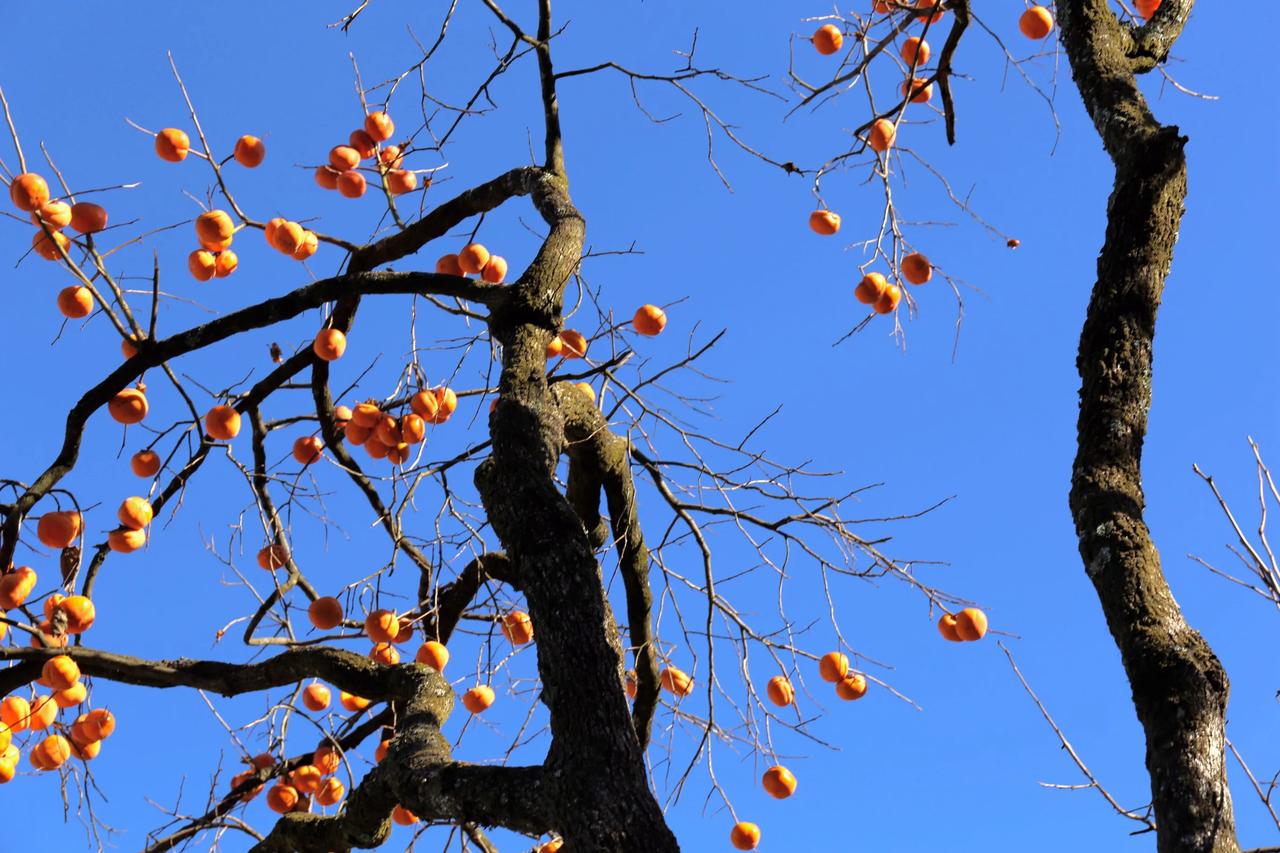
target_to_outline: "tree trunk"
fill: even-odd
[[[1162,572],[1159,556],[1145,523],[1140,463],[1151,398],[1151,369],[1156,316],[1178,234],[1187,186],[1183,138],[1176,127],[1161,125],[1148,110],[1134,76],[1162,60],[1191,7],[1187,0],[1167,0],[1150,24],[1140,29],[1122,25],[1103,0],[1074,0],[1057,4],[1062,36],[1076,84],[1115,167],[1115,182],[1108,204],[1106,234],[1077,357],[1081,379],[1078,444],[1069,499],[1085,569],[1096,590],[1131,686],[1134,704],[1146,737],[1146,763],[1151,780],[1153,810],[1160,853],[1235,853],[1239,850],[1225,768],[1225,715],[1229,686],[1225,670],[1202,636],[1188,626]]]

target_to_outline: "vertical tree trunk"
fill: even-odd
[[[1135,75],[1161,59],[1177,32],[1165,32],[1164,41],[1143,35],[1168,29],[1172,18],[1179,31],[1191,4],[1185,0],[1167,0],[1154,22],[1138,31],[1120,24],[1104,0],[1065,0],[1057,5],[1062,37],[1077,85],[1116,171],[1108,208],[1106,235],[1079,348],[1078,367],[1082,379],[1077,450],[1069,499],[1086,572],[1094,585],[1131,685],[1135,707],[1146,736],[1146,763],[1151,779],[1153,809],[1160,853],[1237,853],[1238,847],[1225,769],[1225,713],[1229,688],[1226,673],[1204,638],[1187,624],[1163,574],[1158,553],[1145,523],[1140,464],[1150,404],[1153,342],[1157,312],[1179,230],[1187,187],[1183,136],[1154,119],[1137,87]]]

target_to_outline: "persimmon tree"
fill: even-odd
[[[806,23],[787,74],[795,109],[842,103],[868,81],[850,146],[813,165],[757,150],[699,86],[765,89],[762,79],[699,65],[694,44],[672,73],[633,69],[609,58],[577,68],[554,61],[564,33],[549,0],[513,5],[486,0],[428,11],[434,35],[398,77],[358,88],[357,127],[328,151],[299,152],[321,189],[378,202],[366,238],[313,228],[303,196],[260,211],[240,203],[237,188],[277,162],[260,137],[206,127],[174,64],[175,91],[186,112],[171,128],[137,128],[152,152],[207,188],[183,264],[156,256],[142,293],[128,288],[111,259],[168,225],[112,222],[109,190],[34,159],[19,117],[4,104],[17,163],[2,165],[15,220],[33,230],[32,254],[71,276],[56,305],[65,318],[110,324],[125,358],[90,385],[68,413],[58,457],[32,472],[6,472],[0,589],[4,657],[0,782],[13,777],[20,754],[73,789],[91,785],[92,761],[110,761],[111,695],[130,686],[263,695],[268,709],[251,729],[266,745],[256,752],[235,736],[248,768],[222,782],[203,815],[183,815],[150,838],[148,850],[168,850],[208,833],[247,832],[260,850],[342,850],[380,846],[393,823],[453,826],[462,845],[495,850],[484,829],[498,826],[534,838],[542,851],[678,850],[662,806],[697,771],[731,814],[729,843],[753,850],[762,829],[735,809],[715,778],[716,746],[728,742],[767,759],[762,785],[783,800],[797,787],[773,740],[781,729],[812,737],[813,721],[795,706],[807,669],[851,702],[885,683],[867,671],[853,647],[810,649],[783,610],[765,619],[742,612],[722,590],[713,546],[722,529],[741,538],[780,583],[802,564],[839,637],[838,576],[896,578],[918,593],[945,641],[979,641],[988,631],[985,613],[922,579],[915,561],[885,552],[883,532],[862,533],[846,507],[859,489],[753,448],[751,436],[715,436],[688,422],[699,400],[665,392],[667,378],[696,370],[719,338],[692,333],[684,356],[660,365],[642,355],[679,307],[630,304],[590,281],[589,215],[571,197],[575,141],[562,138],[559,89],[588,74],[623,79],[647,117],[642,91],[656,86],[684,100],[705,125],[712,168],[720,144],[809,182],[818,203],[808,227],[830,237],[844,221],[821,200],[825,177],[862,168],[884,187],[883,216],[865,230],[867,254],[851,306],[857,329],[900,321],[919,308],[910,289],[942,279],[962,306],[958,283],[928,260],[895,207],[897,168],[911,153],[907,118],[937,97],[947,141],[963,144],[953,70],[980,21],[967,0],[883,3]],[[1021,34],[1036,42],[1059,34],[1079,93],[1116,168],[1108,227],[1078,358],[1083,384],[1071,504],[1084,560],[1125,665],[1146,738],[1154,801],[1148,818],[1163,850],[1237,850],[1222,752],[1227,675],[1174,603],[1141,514],[1140,455],[1146,427],[1155,316],[1179,227],[1185,184],[1184,139],[1150,113],[1135,80],[1161,67],[1192,9],[1190,0],[1139,5],[1142,18],[1100,0],[1067,0],[1021,14]],[[247,612],[234,624],[246,649],[238,660],[145,660],[93,646],[94,591],[109,561],[129,560],[211,464],[228,464],[242,477],[252,508],[235,524],[235,548],[216,555],[238,579]],[[458,191],[448,186],[446,153],[459,125],[490,106],[494,79],[525,73],[541,122],[533,165],[493,164],[493,178]],[[544,760],[463,762],[440,731],[451,716],[514,700],[546,709]],[[272,250],[298,262],[296,286],[204,322],[162,328],[160,308],[176,275],[202,282],[249,277]],[[337,590],[314,581],[313,526],[328,527],[323,493],[342,484],[358,493],[387,539],[380,566],[351,568]],[[244,335],[300,317],[312,318],[314,333],[275,350],[265,376],[209,390],[177,366],[206,349],[233,363]],[[490,19],[495,60],[461,104],[432,94],[438,49],[461,14]],[[91,418],[118,421],[144,496],[108,494],[73,477]],[[360,306],[381,298],[411,304],[415,320],[405,343],[361,339]],[[537,249],[524,259],[509,255],[486,218],[518,204],[537,212]],[[695,733],[689,765],[660,783],[651,761],[658,724]],[[484,649],[476,680],[446,677],[451,639],[478,634]],[[498,692],[495,680],[520,648],[536,654],[536,690]],[[464,450],[436,458],[432,439],[447,429],[468,432]],[[119,507],[104,541],[89,541],[91,522]],[[999,235],[938,176],[948,197]],[[871,78],[891,80],[891,96],[878,100]],[[245,551],[265,575],[239,573]],[[366,1],[340,24],[360,27]],[[829,58],[814,83],[812,53]],[[368,655],[346,648],[364,637]]]

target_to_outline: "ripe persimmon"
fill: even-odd
[[[858,673],[848,672],[841,680],[836,683],[836,693],[842,700],[851,701],[859,699],[865,695],[867,688],[867,683],[865,677]]]
[[[146,545],[146,530],[136,530],[128,528],[120,528],[108,532],[108,545],[111,550],[118,553],[133,553]]]
[[[67,250],[70,245],[70,240],[61,231],[54,231],[47,234],[42,230],[35,233],[32,239],[32,249],[45,260],[54,261],[61,260],[62,252]]]
[[[350,146],[339,145],[332,148],[328,156],[328,162],[331,167],[340,173],[357,168],[362,158],[358,150]]]
[[[1135,6],[1140,16],[1149,20],[1155,13],[1161,4],[1162,0],[1135,0]]]
[[[809,222],[810,229],[819,235],[828,236],[835,235],[839,231],[841,224],[841,217],[833,211],[825,209],[820,209],[810,213]]]
[[[491,283],[498,284],[503,282],[508,272],[508,263],[503,257],[495,255],[491,255],[487,263],[481,271],[481,276],[484,281]]]
[[[935,24],[942,19],[945,10],[940,10],[930,14],[920,14],[917,20],[921,22],[927,22],[931,24]],[[916,0],[915,5],[917,9],[924,10],[929,10],[941,5],[941,0]]]
[[[136,476],[144,478],[153,477],[160,469],[162,462],[161,457],[153,450],[145,449],[134,454],[130,460],[131,471]]]
[[[340,173],[329,166],[325,165],[317,168],[314,173],[314,179],[316,184],[322,188],[328,190],[336,190],[338,178]]]
[[[458,264],[464,274],[479,274],[487,263],[490,257],[490,253],[486,247],[478,243],[469,243],[458,254]]]
[[[117,517],[124,527],[134,530],[142,530],[150,524],[153,518],[153,509],[151,504],[146,498],[134,496],[125,499],[118,508]]]
[[[387,171],[385,179],[388,191],[393,195],[401,195],[412,191],[417,188],[418,180],[416,173],[406,170],[395,169]]]
[[[932,267],[927,257],[920,253],[914,252],[903,257],[901,262],[900,271],[903,277],[910,283],[916,285],[922,285],[928,282],[932,277]]]
[[[513,645],[523,645],[532,641],[534,634],[532,621],[527,613],[518,610],[514,610],[503,616],[501,626],[502,633]]]
[[[87,697],[87,689],[82,681],[78,681],[66,689],[56,691],[52,698],[59,709],[66,709],[74,707],[83,703]]]
[[[268,242],[281,253],[292,256],[305,241],[306,230],[296,222],[290,221],[280,221],[278,225],[272,230],[268,224]]]
[[[464,707],[472,714],[479,714],[491,706],[495,700],[495,694],[491,687],[484,685],[478,685],[471,688],[464,693],[462,699]]]
[[[86,202],[78,202],[71,206],[70,228],[80,233],[85,234],[100,232],[105,229],[108,221],[108,215],[105,209],[99,205]]]
[[[233,406],[221,404],[211,408],[207,413],[204,420],[205,428],[208,435],[216,441],[229,441],[237,436],[241,428],[241,415]]]
[[[48,185],[43,177],[35,173],[23,173],[14,178],[8,187],[11,200],[18,209],[27,212],[35,211],[51,198]]]
[[[57,302],[60,313],[64,316],[71,319],[78,319],[89,315],[93,311],[94,303],[92,292],[88,288],[78,285],[71,285],[61,290],[58,295]]]
[[[354,421],[349,421],[343,429],[344,438],[353,445],[363,445],[372,436],[372,431],[370,428],[358,426]]]
[[[761,831],[757,824],[749,822],[740,821],[734,825],[731,831],[730,838],[731,843],[735,849],[746,851],[753,850],[757,848],[761,838]]]
[[[435,267],[435,272],[439,274],[459,276],[465,275],[459,263],[459,256],[455,254],[447,254],[440,257],[437,261]]]
[[[884,118],[876,120],[871,127],[868,137],[868,144],[875,152],[884,153],[893,145],[896,137],[896,128],[892,121]]]
[[[376,643],[394,641],[399,631],[399,619],[393,611],[384,609],[378,609],[370,612],[366,618],[364,625],[366,635]]]
[[[785,767],[781,765],[775,765],[767,770],[762,776],[762,784],[768,794],[777,799],[785,799],[789,797],[796,791],[797,781],[794,775]]]
[[[951,642],[960,642],[962,641],[956,629],[956,618],[953,614],[945,613],[939,618],[937,625],[939,631],[943,638]]]
[[[111,712],[103,708],[91,710],[86,716],[84,727],[84,732],[88,737],[88,741],[98,741],[107,739],[116,729],[116,719]]]
[[[322,440],[316,436],[303,436],[295,440],[292,449],[293,458],[302,465],[309,465],[322,458],[324,447]]]
[[[932,84],[928,83],[926,78],[915,77],[910,80],[904,80],[900,87],[900,90],[903,97],[907,97],[909,87],[911,92],[910,103],[923,103],[928,102],[931,98],[933,89]]]
[[[820,27],[811,38],[812,43],[819,54],[824,55],[830,55],[839,51],[842,46],[844,37],[839,27],[833,24],[827,24]]]
[[[388,140],[393,136],[395,128],[394,122],[386,112],[377,112],[366,115],[364,122],[364,130],[375,142],[383,142]]]
[[[233,238],[235,229],[234,223],[230,215],[222,210],[213,210],[201,214],[195,221],[195,230],[199,241],[203,244],[219,244],[227,243]]]
[[[288,777],[288,783],[301,794],[314,794],[319,788],[324,776],[320,769],[313,764],[299,766],[291,771]]]
[[[369,159],[374,157],[376,153],[376,143],[368,133],[362,129],[356,129],[350,133],[348,145],[359,154],[361,160]]]
[[[633,329],[639,334],[647,336],[656,336],[663,331],[667,322],[667,315],[663,309],[653,304],[646,304],[638,308],[633,317],[632,322]]]
[[[42,544],[50,548],[60,549],[68,547],[79,536],[82,526],[82,518],[79,512],[73,511],[56,511],[43,514],[37,522],[37,537]]]
[[[401,148],[396,145],[390,145],[384,147],[379,155],[379,160],[385,167],[393,169],[400,168],[403,162],[403,158]]]
[[[400,661],[400,656],[398,651],[392,643],[375,643],[368,655],[371,660],[386,665],[397,665]]]
[[[252,780],[255,774],[250,770],[235,775],[231,780],[230,788],[234,791]],[[248,802],[261,792],[263,786],[261,784],[251,787],[240,795],[241,802]]]
[[[208,281],[215,277],[217,270],[217,257],[210,251],[201,248],[190,253],[188,257],[188,269],[193,278],[202,282]]]
[[[314,255],[318,250],[318,237],[312,230],[305,230],[303,234],[303,241],[291,255],[294,260],[303,261]]]
[[[170,162],[179,162],[185,159],[190,149],[190,140],[187,134],[180,129],[172,128],[165,128],[155,136],[155,149],[158,156],[163,160]]]
[[[419,822],[419,818],[410,811],[401,805],[396,805],[391,815],[393,823],[403,826],[410,826]]]
[[[328,708],[331,700],[331,693],[328,687],[318,682],[314,682],[306,686],[302,693],[302,700],[305,707],[314,712],[322,711]]]
[[[238,268],[238,254],[229,250],[223,250],[217,254],[215,262],[215,277],[222,278],[229,276]]]
[[[931,49],[927,41],[917,36],[912,36],[904,40],[900,53],[903,60],[909,67],[922,67],[927,64],[931,54]]]
[[[276,541],[260,549],[256,557],[256,561],[260,568],[269,571],[275,571],[288,565],[290,554],[288,547],[284,542]]]
[[[957,635],[964,641],[975,641],[984,637],[988,629],[988,619],[982,610],[970,607],[962,609],[955,617]]]
[[[399,428],[403,441],[409,444],[415,444],[420,443],[425,439],[426,425],[425,419],[419,415],[414,413],[405,414],[400,420]]]
[[[42,760],[41,770],[52,770],[56,769],[66,762],[71,756],[71,750],[69,742],[61,735],[55,734],[49,736],[32,750],[33,760],[37,752]]]
[[[566,329],[561,332],[559,336],[563,346],[563,355],[565,359],[584,358],[588,348],[587,339],[579,332],[571,329]]]
[[[25,698],[18,696],[9,696],[0,702],[0,721],[6,726],[8,730],[15,733],[28,730],[30,722],[30,705]]]
[[[826,653],[819,661],[819,673],[823,681],[838,683],[849,671],[849,661],[846,655],[837,651]]]
[[[337,329],[331,328],[323,328],[317,334],[313,343],[313,350],[320,359],[331,362],[337,360],[344,354],[346,347],[346,338],[344,333]]]
[[[48,729],[56,719],[58,708],[51,695],[47,694],[37,694],[31,702],[30,727],[33,731],[42,731]]]
[[[83,595],[73,595],[62,599],[56,606],[56,610],[62,613],[66,620],[66,632],[73,635],[83,633],[91,627],[96,618],[96,609],[91,599]]]
[[[345,794],[345,785],[337,778],[332,776],[324,780],[316,794],[316,801],[323,806],[332,806],[340,802]]]
[[[359,198],[365,194],[367,187],[366,178],[356,170],[348,170],[340,173],[337,179],[337,191],[346,198]]]
[[[21,606],[26,600],[35,586],[38,578],[37,574],[31,567],[22,566],[0,576],[0,610],[13,610]]]
[[[137,388],[126,388],[116,394],[108,404],[108,411],[112,418],[122,424],[129,425],[138,423],[145,419],[149,409],[148,402],[144,392]]]
[[[52,230],[59,230],[70,224],[71,218],[71,207],[62,201],[47,201],[31,212],[31,220],[33,224],[44,224]]]
[[[346,710],[353,712],[361,711],[369,707],[371,703],[368,699],[348,693],[340,690],[339,701]]]
[[[686,696],[692,694],[694,687],[694,681],[692,677],[679,668],[673,666],[663,667],[660,673],[660,683],[661,687],[676,696]]]
[[[234,159],[241,165],[247,168],[256,168],[265,160],[265,144],[261,139],[255,136],[246,134],[242,136],[236,141],[233,152]]]
[[[426,665],[439,672],[443,671],[449,660],[450,654],[446,646],[436,641],[427,641],[420,647],[415,656],[415,662]]]
[[[882,294],[873,307],[875,312],[881,314],[887,314],[893,312],[897,307],[901,299],[901,289],[895,285],[889,285]]]
[[[78,682],[80,678],[80,670],[78,664],[68,655],[59,655],[46,660],[42,668],[42,677],[46,686],[55,691],[67,690]]]
[[[1045,6],[1036,5],[1026,10],[1019,18],[1019,28],[1023,35],[1032,40],[1039,40],[1048,36],[1052,30],[1054,25],[1052,14]]]
[[[373,434],[376,439],[388,447],[393,447],[401,443],[404,439],[397,419],[389,414],[383,414],[374,428]]]
[[[766,692],[771,703],[779,707],[784,707],[794,703],[795,691],[793,686],[788,678],[780,675],[770,679],[767,685]]]
[[[442,386],[433,389],[437,407],[433,423],[442,423],[457,409],[457,397],[455,392],[450,388]]]
[[[266,802],[271,811],[281,814],[289,813],[298,804],[299,798],[298,791],[291,786],[283,783],[278,783],[268,790]]]
[[[337,598],[330,596],[321,596],[312,601],[308,607],[308,617],[313,626],[320,630],[329,630],[339,625],[343,618],[343,608]]]

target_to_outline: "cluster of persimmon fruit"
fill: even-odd
[[[920,36],[909,36],[904,40],[898,53],[908,69],[908,77],[900,85],[900,94],[910,103],[926,103],[931,100],[933,87],[928,78],[916,76],[916,71],[928,64],[932,52],[929,43]],[[872,272],[863,276],[853,292],[858,301],[871,307],[876,313],[887,314],[897,310],[903,292],[898,285],[890,283],[882,273]],[[904,11],[929,24],[937,23],[945,13],[945,0],[874,0],[873,9],[878,15]],[[1029,39],[1042,40],[1052,32],[1054,24],[1052,13],[1043,5],[1031,5],[1019,17],[1019,30]],[[899,268],[899,278],[915,285],[927,283],[932,277],[933,268],[924,254],[913,252],[902,257]],[[888,151],[896,140],[897,124],[886,117],[879,117],[870,124],[865,142],[879,155]],[[842,49],[846,35],[840,26],[830,23],[818,28],[809,39],[817,52],[825,56],[834,55]],[[841,217],[833,211],[823,208],[812,212],[808,221],[812,231],[828,237],[840,231]],[[1162,0],[1137,0],[1138,12],[1145,18],[1150,18]],[[1010,241],[1011,248],[1017,241]]]
[[[317,746],[310,763],[296,768],[281,778],[267,791],[267,807],[278,813],[310,810],[312,798],[322,806],[336,805],[345,795],[345,787],[334,775],[342,765],[343,755],[339,745],[330,739]],[[396,646],[413,640],[416,620],[414,616],[385,609],[375,609],[366,614],[362,630],[373,644],[369,654],[371,660],[387,666],[399,664],[402,659]],[[263,790],[261,771],[273,769],[277,762],[269,752],[248,759],[251,767],[231,779],[232,792],[244,787],[241,797],[246,803]],[[343,625],[344,611],[341,601],[334,596],[322,596],[313,600],[308,607],[308,619],[317,630],[328,631]],[[503,635],[513,644],[518,646],[533,642],[533,625],[528,613],[512,609],[501,617],[500,626]],[[451,657],[447,647],[438,641],[428,640],[417,649],[414,661],[442,673]],[[319,713],[331,707],[332,691],[324,683],[314,681],[301,690],[301,702],[308,711]],[[488,684],[477,684],[463,693],[462,703],[471,714],[479,714],[492,706],[497,696]],[[277,568],[287,562],[287,553],[276,543],[259,552],[258,561],[263,568]],[[347,712],[357,713],[369,707],[370,700],[339,690],[339,703]],[[397,806],[392,815],[393,822],[402,825],[414,825],[419,819],[404,806]],[[375,751],[375,761],[382,762],[395,732],[387,732]],[[538,849],[552,853],[560,847],[560,839],[553,839]]]
[[[977,608],[970,607],[960,610],[955,614],[943,613],[938,622],[938,629],[944,639],[953,642],[976,641],[982,639],[988,631],[988,620],[985,612]]]
[[[41,175],[34,173],[24,173],[14,178],[9,187],[10,202],[20,211],[29,214],[37,229],[32,238],[32,248],[39,257],[53,261],[61,259],[72,243],[63,230],[69,227],[76,232],[86,236],[105,230],[109,216],[104,208],[94,203],[74,201],[69,195],[66,200],[51,197],[49,185]],[[81,285],[74,285],[62,289],[57,296],[57,303],[60,313],[70,318],[84,318],[93,311],[94,297],[90,289]]]
[[[88,698],[79,667],[73,658],[64,654],[47,659],[36,683],[50,692],[26,697],[10,694],[0,704],[0,785],[13,780],[21,753],[13,737],[28,732],[27,753],[31,765],[41,771],[55,770],[73,757],[88,761],[98,756],[102,742],[115,730],[115,718],[106,708],[78,711]],[[83,634],[96,620],[96,607],[87,596],[52,594],[43,600],[43,619],[32,634],[30,644],[33,648],[65,648],[71,635]],[[83,521],[79,511],[54,511],[41,516],[37,523],[37,536],[44,546],[61,549],[70,546],[81,536]],[[33,568],[24,566],[0,574],[0,610],[12,611],[24,606],[39,581]],[[135,523],[149,523],[149,517],[142,521],[145,511],[132,497],[122,505],[120,513]],[[59,721],[59,711],[77,709],[77,717],[70,723]],[[8,625],[0,621],[0,640],[7,634]]]
[[[395,123],[385,111],[367,113],[362,127],[351,132],[347,144],[334,146],[328,154],[328,164],[317,167],[314,174],[316,184],[327,190],[335,190],[347,198],[358,198],[366,194],[367,180],[361,172],[360,162],[372,160],[387,192],[392,195],[400,195],[413,191],[418,187],[419,179],[415,172],[402,168],[404,158],[401,147],[397,145],[381,146],[394,136]],[[430,186],[429,177],[423,186]]]

